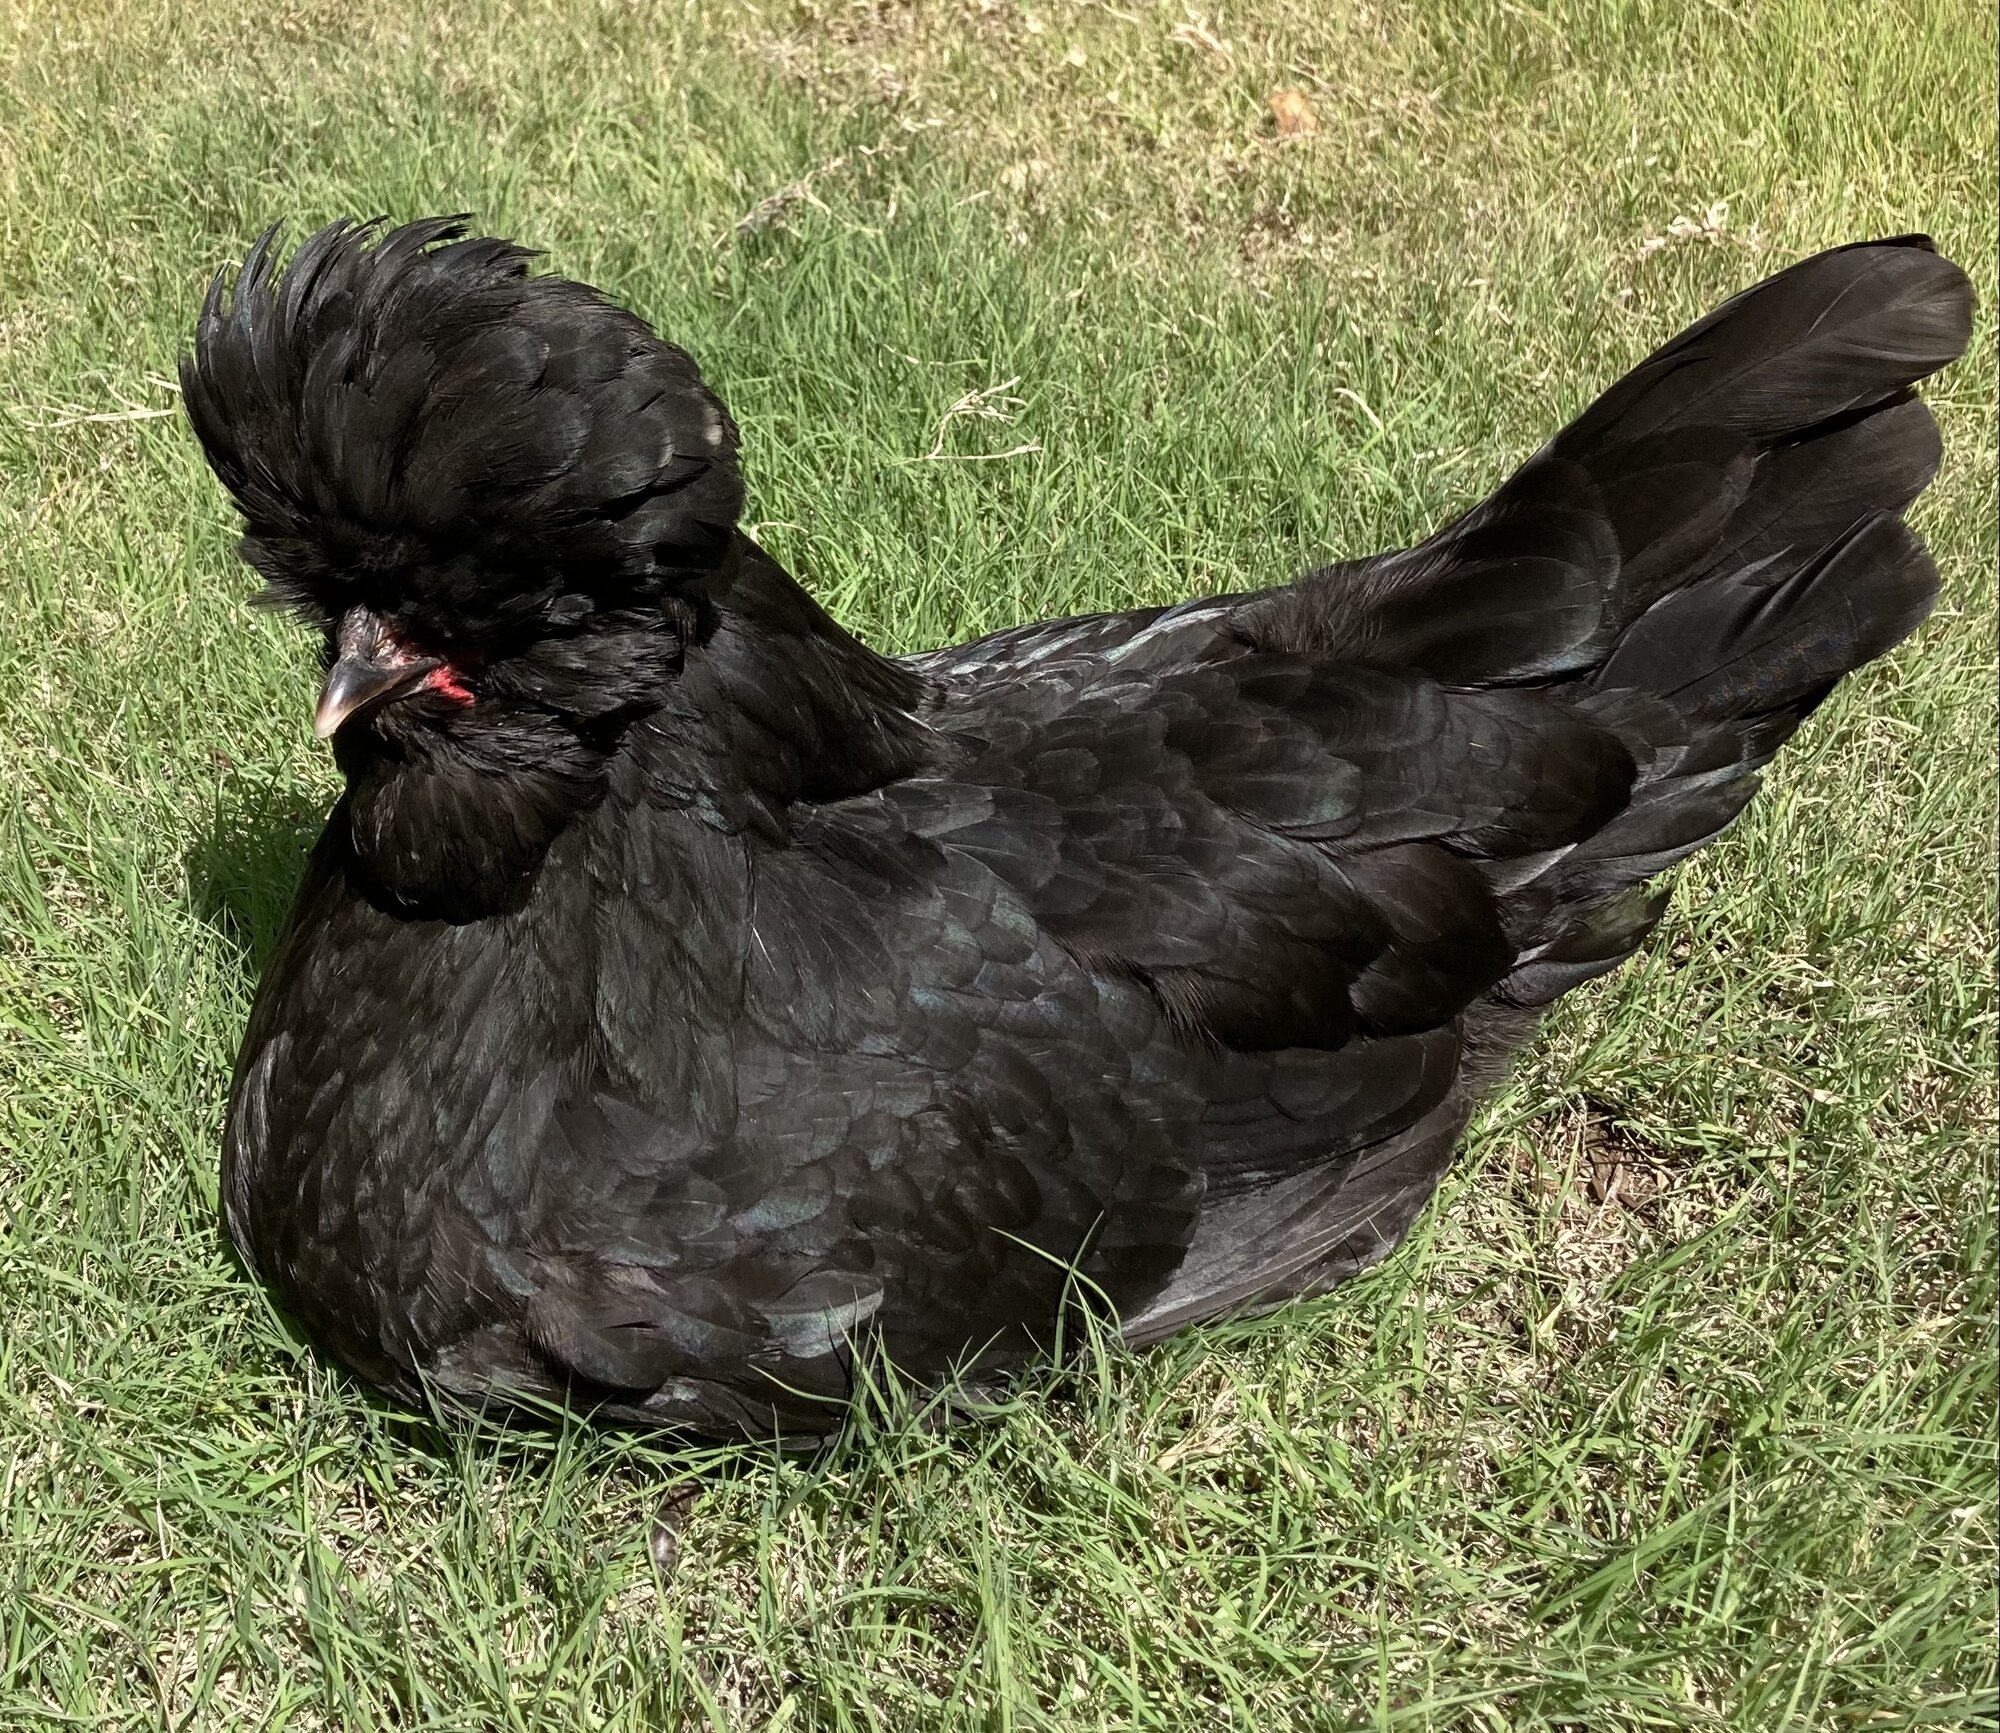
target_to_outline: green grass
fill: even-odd
[[[1876,1728],[1989,1725],[1994,1701],[1995,23],[1973,2],[1246,0],[1222,14],[1074,4],[452,7],[13,4],[0,13],[0,1659],[0,1727],[863,1729]],[[1973,354],[1936,384],[1947,470],[1920,511],[1948,597],[1929,627],[1812,722],[1745,823],[1683,874],[1676,914],[1643,961],[1563,1007],[1403,1253],[1326,1303],[1103,1362],[962,1435],[879,1427],[816,1462],[583,1435],[484,1440],[396,1415],[300,1349],[231,1260],[216,1226],[215,1157],[226,1075],[256,972],[333,782],[308,733],[309,654],[292,630],[246,611],[224,506],[176,417],[168,380],[207,274],[271,219],[460,208],[624,296],[697,353],[745,426],[759,532],[854,625],[903,649],[1046,613],[1174,598],[1409,539],[1477,495],[1620,369],[1724,294],[1818,245],[1922,226],[1975,271],[1984,311]],[[671,1574],[649,1557],[651,1514],[676,1486],[695,1495]],[[1318,136],[1278,142],[1261,105],[1281,82],[1311,93]],[[772,223],[737,223],[802,180]]]

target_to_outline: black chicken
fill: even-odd
[[[1069,1295],[1096,1294],[1137,1344],[1200,1320],[1322,1291],[1387,1255],[1431,1194],[1475,1103],[1554,998],[1633,953],[1667,902],[1648,882],[1729,825],[1769,759],[1840,678],[1909,634],[1933,603],[1935,569],[1901,517],[1939,462],[1935,423],[1910,389],[1968,342],[1969,283],[1919,237],[1822,253],[1742,294],[1640,365],[1475,510],[1415,549],[1321,568],[1287,589],[1025,626],[958,648],[887,660],[849,636],[741,531],[737,431],[686,355],[583,285],[527,272],[528,252],[439,221],[323,229],[280,271],[270,235],[205,303],[183,381],[190,420],[247,523],[244,557],[327,637],[329,669],[316,720],[347,779],[261,985],[235,1076],[222,1162],[227,1220],[242,1254],[329,1352],[402,1398],[574,1403],[618,1421],[811,1438],[835,1426],[867,1345],[919,1380],[997,1375],[1048,1346]]]

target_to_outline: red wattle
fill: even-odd
[[[469,706],[475,702],[474,694],[459,679],[457,671],[448,664],[443,664],[431,671],[426,677],[424,684],[429,689],[457,704]]]

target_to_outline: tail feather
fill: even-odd
[[[1825,253],[1734,299],[1617,384],[1555,442],[1555,451],[1638,439],[1672,448],[1679,417],[1699,417],[1698,447],[1713,453],[1718,428],[1737,437],[1753,459],[1739,495],[1709,545],[1688,557],[1689,531],[1670,528],[1625,564],[1613,589],[1618,632],[1587,683],[1597,703],[1650,712],[1626,737],[1654,750],[1626,811],[1547,875],[1539,940],[1496,993],[1513,1004],[1545,1004],[1581,977],[1572,957],[1580,947],[1606,969],[1641,943],[1665,907],[1643,885],[1726,830],[1756,791],[1759,772],[1843,675],[1884,654],[1919,625],[1936,600],[1937,571],[1901,515],[1935,475],[1941,454],[1936,424],[1911,387],[1958,355],[1969,340],[1972,300],[1965,276],[1916,238]],[[1713,497],[1691,519],[1713,520]]]
[[[1756,565],[1772,557],[1828,544],[1872,510],[1900,516],[1936,476],[1942,448],[1934,418],[1912,391],[1905,391],[1875,407],[1816,427],[1766,451],[1758,467],[1757,480],[1712,547],[1683,574],[1682,582],[1692,584],[1729,567]]]
[[[1914,235],[1841,247],[1815,255],[1733,297],[1658,351],[1602,395],[1556,442],[1632,441],[1675,426],[1708,426],[1743,434],[1763,444],[1882,401],[1955,361],[1969,340],[1972,297],[1965,274],[1936,254],[1928,236]]]
[[[1921,623],[1936,599],[1936,570],[1916,536],[1892,514],[1876,511],[1801,562],[1778,555],[1676,592],[1647,612],[1622,638],[1592,682],[1602,688],[1627,687],[1659,695],[1690,720],[1713,722],[1764,716],[1822,696],[1829,681],[1885,653]]]
[[[1314,572],[1292,588],[1246,600],[1233,617],[1251,641],[1296,654],[1418,668],[1451,685],[1532,684],[1620,738],[1636,771],[1624,808],[1571,846],[1472,863],[1492,891],[1517,962],[1461,1020],[1468,1053],[1510,1048],[1544,1004],[1626,959],[1663,917],[1669,892],[1648,882],[1724,831],[1750,800],[1763,767],[1843,675],[1884,653],[1922,621],[1936,594],[1936,571],[1900,515],[1937,470],[1937,428],[1910,387],[1956,357],[1969,338],[1971,295],[1963,274],[1915,237],[1821,254],[1734,298],[1616,383],[1485,503],[1416,549]],[[1133,1340],[1148,1341],[1196,1318],[1316,1292],[1375,1261],[1396,1243],[1444,1170],[1482,1076],[1473,1066],[1426,1116],[1358,1156],[1210,1199],[1182,1270],[1156,1300],[1125,1323]]]
[[[1554,684],[1628,743],[1641,770],[1625,812],[1513,893],[1529,947],[1496,995],[1516,1005],[1540,1004],[1631,953],[1657,921],[1664,903],[1636,889],[1724,831],[1753,795],[1760,770],[1843,675],[1882,655],[1917,627],[1936,600],[1936,568],[1900,516],[1937,472],[1940,437],[1913,384],[1955,359],[1969,340],[1973,298],[1966,277],[1920,236],[1821,253],[1734,298],[1620,379],[1482,506],[1416,550],[1305,579],[1292,610],[1295,638],[1342,614],[1328,649],[1405,660],[1451,682]]]
[[[1646,611],[1680,589],[1766,562],[1805,562],[1874,513],[1900,514],[1936,471],[1936,426],[1909,388],[1956,357],[1969,339],[1972,297],[1965,274],[1914,237],[1821,253],[1741,294],[1647,359],[1605,393],[1485,502],[1426,542],[1399,553],[1327,567],[1246,607],[1242,624],[1275,648],[1421,669],[1454,684],[1540,683],[1595,675]],[[1828,665],[1829,681],[1855,664]]]
[[[1469,1050],[1505,1051],[1546,1003],[1625,960],[1663,917],[1669,892],[1648,882],[1727,829],[1755,792],[1760,770],[1841,677],[1888,650],[1920,622],[1935,598],[1936,571],[1900,516],[1938,467],[1937,428],[1910,387],[1956,357],[1969,338],[1971,296],[1964,275],[1917,237],[1823,253],[1734,298],[1619,381],[1486,502],[1417,549],[1329,568],[1239,606],[1234,620],[1252,641],[1293,653],[1417,668],[1448,684],[1534,684],[1621,739],[1637,771],[1624,808],[1572,846],[1473,863],[1494,893],[1516,964],[1461,1020]],[[1474,1066],[1428,1115],[1360,1155],[1210,1200],[1184,1264],[1164,1293],[1125,1324],[1134,1341],[1150,1340],[1197,1318],[1319,1291],[1375,1261],[1396,1243],[1444,1170],[1480,1079]]]

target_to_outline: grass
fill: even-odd
[[[1990,1725],[1994,1710],[1995,22],[1972,1],[1250,0],[1207,16],[1152,4],[457,5],[9,3],[0,10],[0,1682],[0,1728],[1873,1729]],[[333,784],[307,733],[308,652],[283,624],[246,613],[223,505],[174,413],[169,380],[206,275],[271,219],[461,208],[627,298],[698,354],[745,426],[759,531],[852,624],[903,649],[1046,613],[1174,598],[1409,539],[1477,495],[1620,369],[1725,294],[1817,245],[1922,226],[1975,271],[1984,311],[1972,355],[1934,386],[1948,463],[1920,511],[1948,600],[1917,639],[1826,707],[1733,835],[1683,873],[1676,913],[1644,960],[1564,1006],[1402,1254],[1323,1304],[1102,1362],[962,1435],[864,1428],[817,1461],[586,1435],[485,1439],[389,1411],[300,1349],[232,1261],[216,1227],[215,1156],[226,1075],[256,972]],[[1262,105],[1280,83],[1308,92],[1320,131],[1280,142]],[[671,1570],[651,1557],[652,1514],[692,1494]]]

